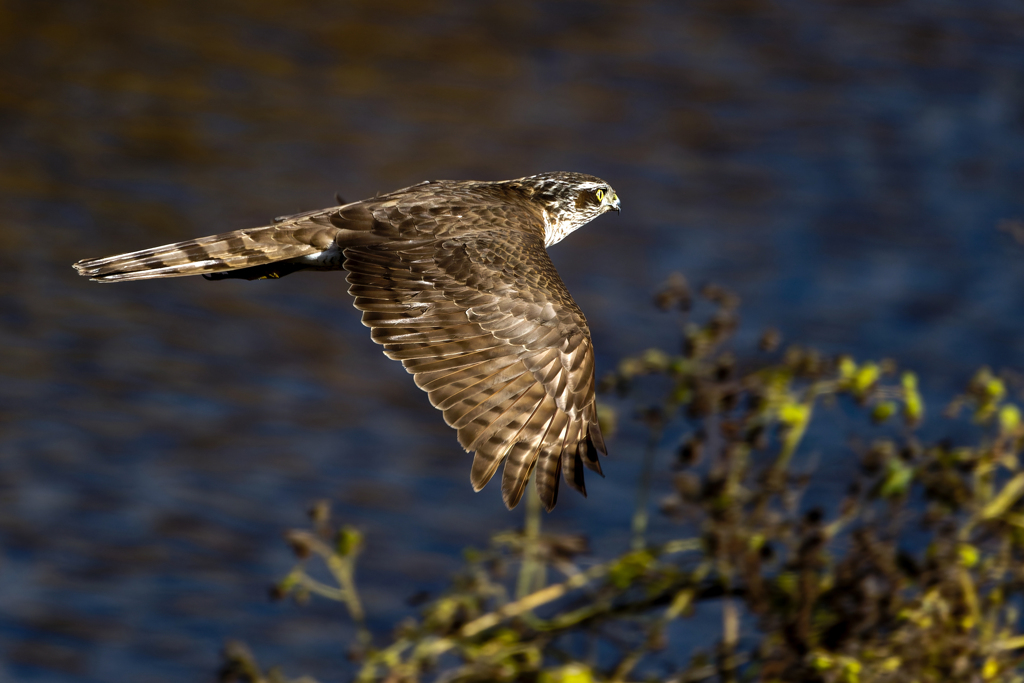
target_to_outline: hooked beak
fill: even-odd
[[[607,205],[610,209],[620,213],[620,201],[616,193],[612,193],[612,195],[608,198],[606,198]]]

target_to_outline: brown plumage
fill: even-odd
[[[457,433],[462,447],[475,453],[470,476],[473,488],[480,491],[503,461],[502,496],[509,509],[518,503],[534,468],[538,493],[548,511],[555,506],[560,472],[568,484],[585,495],[582,465],[600,473],[597,454],[606,452],[596,415],[593,348],[586,320],[562,282],[544,249],[603,212],[620,209],[618,197],[606,182],[585,174],[558,172],[501,182],[431,181],[359,202],[277,219],[273,225],[236,231],[120,255],[77,262],[76,271],[98,282],[113,282],[201,274],[210,279],[263,279],[280,277],[299,270],[346,270],[354,302],[372,336],[390,358],[400,360]]]

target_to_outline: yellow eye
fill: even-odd
[[[597,190],[596,191],[596,197],[598,201],[603,201],[603,200],[605,193],[603,190],[599,189]]]

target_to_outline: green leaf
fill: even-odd
[[[336,551],[338,555],[345,557],[358,552],[361,547],[363,540],[363,536],[358,530],[351,526],[344,526],[338,533],[336,544]]]
[[[891,401],[884,401],[875,405],[874,409],[872,411],[872,420],[878,423],[883,422],[896,413],[897,407],[895,403]]]
[[[924,405],[923,400],[918,390],[918,380],[916,375],[909,371],[902,374],[902,385],[904,393],[904,418],[907,423],[911,425],[919,423],[923,417],[924,411]]]
[[[1018,431],[1021,423],[1021,411],[1015,404],[1006,404],[999,410],[999,422],[1001,435],[1011,435]]]
[[[891,458],[886,463],[886,475],[879,492],[882,497],[887,498],[893,498],[905,496],[914,477],[914,469],[906,464],[899,458]]]
[[[876,363],[869,362],[862,365],[853,378],[853,390],[856,395],[862,396],[877,383],[881,373],[880,367]]]
[[[784,424],[788,426],[804,425],[809,419],[811,408],[806,404],[793,401],[784,403],[779,409],[778,414],[778,419]]]
[[[980,556],[979,550],[975,546],[964,543],[958,546],[958,552],[960,563],[963,566],[967,568],[972,568],[978,563]]]
[[[625,554],[609,569],[608,576],[609,581],[618,588],[623,589],[631,585],[636,578],[642,575],[654,560],[653,554],[646,549]]]
[[[538,677],[538,683],[593,683],[594,679],[591,669],[581,664],[573,663],[557,668],[542,671]]]

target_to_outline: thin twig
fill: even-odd
[[[520,599],[541,587],[543,580],[543,564],[538,560],[541,519],[541,501],[536,485],[536,469],[526,484],[527,488],[522,553],[522,561],[517,581],[516,598]]]
[[[646,542],[646,532],[649,520],[649,513],[648,509],[652,475],[657,447],[661,437],[661,428],[652,427],[645,452],[637,494],[636,504],[632,521],[632,536],[631,547],[634,551],[644,549]]]
[[[571,577],[562,583],[551,585],[471,621],[461,628],[457,636],[464,638],[471,637],[509,618],[514,617],[558,599],[571,591],[581,587],[593,580],[605,575],[619,563],[615,561],[595,566]],[[685,539],[666,543],[660,550],[659,555],[669,555],[687,551],[700,549],[702,543],[696,539]]]

